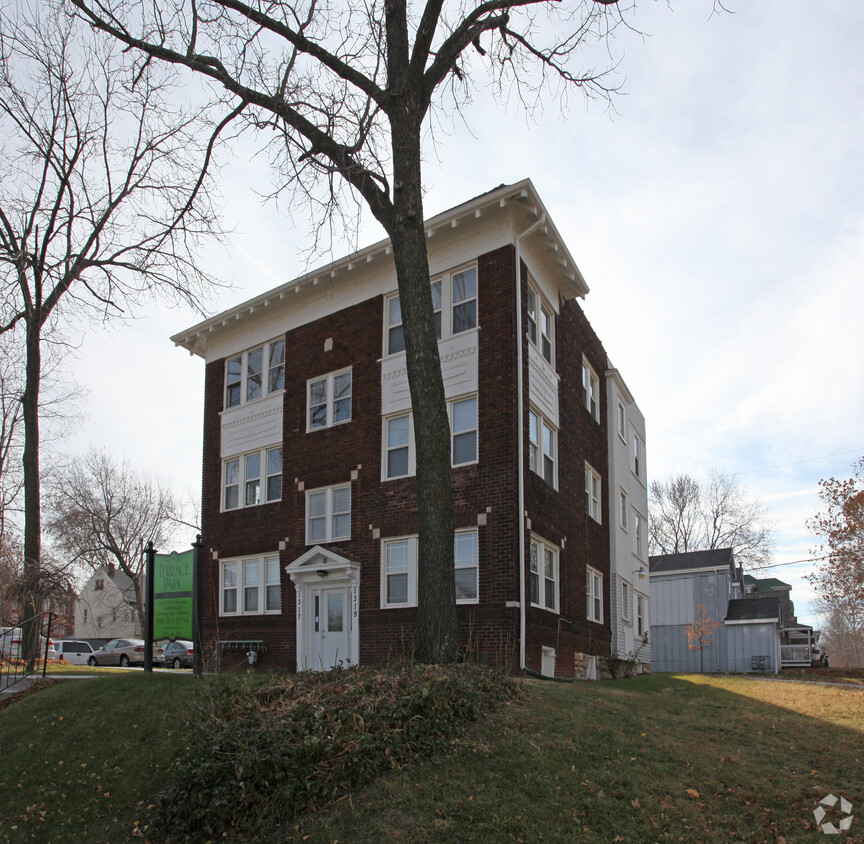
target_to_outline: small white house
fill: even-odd
[[[134,584],[129,576],[111,566],[97,569],[84,586],[78,595],[75,606],[74,637],[88,639],[141,638],[142,631],[137,610],[137,603]]]

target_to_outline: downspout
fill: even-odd
[[[526,645],[526,604],[525,511],[524,476],[524,422],[523,371],[523,336],[521,312],[521,240],[545,223],[546,217],[544,212],[537,221],[515,238],[516,312],[517,366],[517,416],[518,420],[517,435],[518,473],[518,540],[519,554],[520,638],[520,669],[525,669],[526,665],[525,653]]]

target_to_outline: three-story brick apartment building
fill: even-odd
[[[388,660],[410,651],[416,614],[417,509],[413,430],[397,284],[389,243],[385,240],[234,307],[171,338],[206,361],[203,452],[204,652],[227,667],[255,650],[259,666],[311,669]],[[568,678],[610,649],[610,556],[605,351],[577,302],[589,289],[529,180],[482,195],[427,221],[431,282],[451,431],[456,518],[455,555],[460,644],[479,659]]]

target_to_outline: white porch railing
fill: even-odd
[[[793,666],[797,665],[804,666],[809,666],[811,663],[811,649],[809,645],[781,645],[781,666]]]

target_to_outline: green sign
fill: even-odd
[[[154,576],[154,642],[166,638],[172,641],[178,639],[192,640],[193,572],[193,549],[182,553],[173,552],[168,555],[155,555]]]

